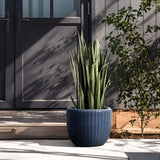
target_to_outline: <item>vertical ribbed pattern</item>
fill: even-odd
[[[84,110],[74,109],[73,107],[68,109],[67,110],[67,125],[69,137],[70,137],[73,143],[79,146],[96,146],[103,145],[107,140],[109,136],[111,128],[112,120],[112,111],[110,108],[99,110]]]
[[[98,121],[97,112],[95,112],[95,117],[92,117],[96,119],[95,120],[94,124],[91,124],[96,126],[93,126],[94,130],[92,131],[95,133],[95,137],[93,139],[93,143],[96,143],[97,142],[98,132]]]

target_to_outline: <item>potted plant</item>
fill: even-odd
[[[111,77],[114,71],[117,62],[115,61],[111,68],[108,72],[109,62],[109,57],[106,52],[102,55],[100,44],[97,39],[92,45],[92,47],[87,47],[83,37],[83,32],[79,37],[79,43],[78,52],[71,53],[70,60],[71,68],[75,86],[76,92],[76,101],[71,97],[74,107],[68,108],[67,111],[67,127],[69,136],[74,144],[80,146],[96,146],[103,145],[107,140],[109,136],[111,128],[112,120],[112,111],[110,107],[105,108],[105,94],[107,90],[111,83]]]

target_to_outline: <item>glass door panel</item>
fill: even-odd
[[[23,0],[23,17],[38,18],[45,18],[50,17],[50,0]]]
[[[54,17],[61,17],[76,16],[80,16],[80,0],[54,0],[53,3],[54,1],[53,6],[53,11],[54,13],[53,12]]]
[[[0,0],[0,17],[5,17],[5,0]]]
[[[23,0],[23,17],[26,18],[50,18],[50,17],[54,18],[71,17],[80,17],[80,0]]]

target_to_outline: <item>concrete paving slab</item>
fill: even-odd
[[[39,146],[39,141],[15,141],[9,140],[11,141],[5,140],[7,141],[0,141],[0,160],[41,160],[43,156],[44,148],[44,146],[40,145]]]
[[[140,160],[137,158],[148,160],[157,160],[158,157],[159,159],[160,151],[160,139],[144,139],[139,140],[129,139],[109,139],[103,146],[95,147],[78,147],[73,144],[70,140],[5,140],[1,140],[0,143],[0,160],[68,160],[104,160],[102,159],[109,160],[127,160],[129,156],[130,160]],[[148,159],[146,159],[150,156],[152,158]]]
[[[128,158],[125,153],[117,151],[112,151],[109,149],[105,149],[105,145],[96,147],[78,147],[73,145],[71,141],[60,141],[62,142],[56,141],[49,141],[49,140],[44,142],[45,146],[45,160],[50,160],[54,155],[55,159],[66,159],[73,160],[71,159],[82,160],[89,160],[87,159],[94,160],[99,160],[103,159],[110,160],[108,159],[119,160],[128,159]]]

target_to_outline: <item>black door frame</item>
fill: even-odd
[[[4,26],[2,27],[4,28],[0,31],[2,36],[5,36],[1,39],[0,37],[0,59],[1,57],[0,66],[0,109],[13,109],[14,107],[14,1],[6,0],[5,1],[5,16],[4,18],[0,18],[0,25]]]
[[[51,102],[53,105],[53,102],[34,101],[34,103],[33,103],[29,101],[23,101],[22,94],[22,76],[16,76],[16,72],[17,74],[21,68],[22,64],[21,55],[22,57],[22,32],[21,34],[22,28],[22,24],[25,23],[32,23],[32,21],[40,24],[41,23],[51,23],[58,24],[58,26],[77,26],[79,29],[79,31],[83,30],[84,34],[84,37],[87,43],[88,44],[89,44],[91,39],[89,35],[91,33],[89,25],[90,13],[90,5],[89,1],[83,0],[81,0],[81,17],[69,18],[70,17],[64,18],[22,18],[22,0],[15,0],[15,105],[16,109],[44,109],[44,107],[42,107],[46,105],[46,103],[48,104],[47,107]]]

